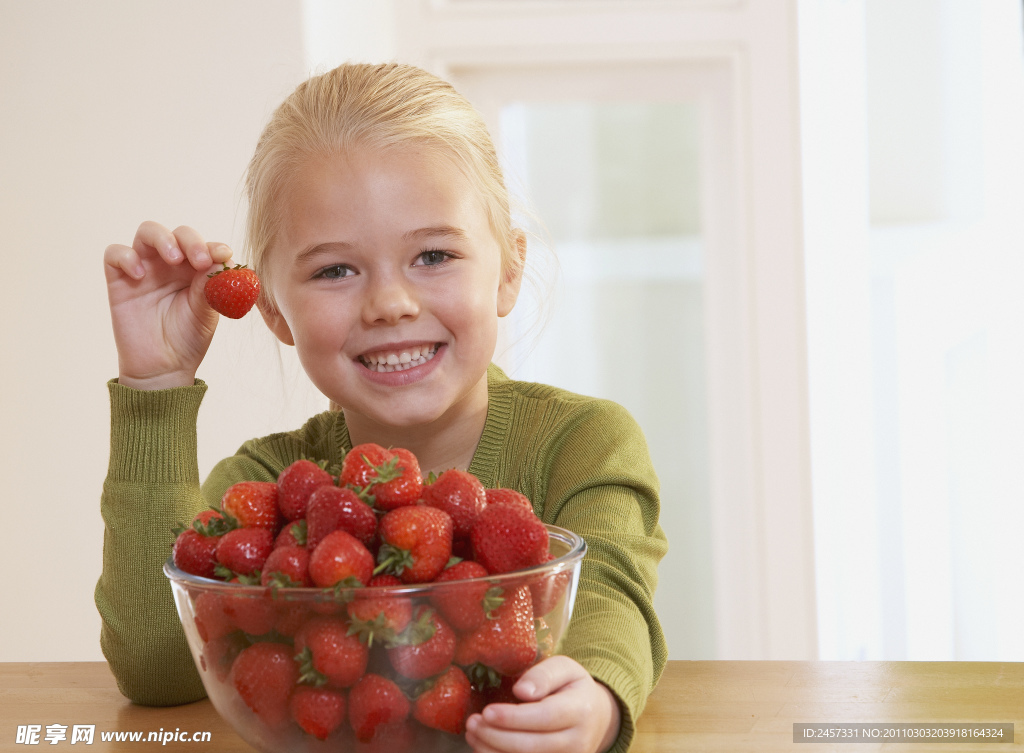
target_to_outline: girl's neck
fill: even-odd
[[[418,426],[396,426],[384,425],[368,420],[365,416],[343,409],[351,443],[355,445],[371,442],[387,447],[402,447],[413,453],[417,459],[424,477],[431,471],[438,475],[449,468],[468,469],[485,426],[488,406],[486,376],[477,389],[457,406],[432,423]]]

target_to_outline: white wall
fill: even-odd
[[[107,463],[109,415],[105,381],[116,376],[117,361],[110,329],[101,259],[108,243],[130,243],[140,220],[153,219],[169,225],[188,224],[239,249],[242,230],[241,177],[259,131],[272,108],[305,76],[301,3],[264,0],[181,0],[177,2],[2,0],[0,4],[0,239],[5,291],[1,299],[0,477],[3,481],[4,544],[0,549],[0,568],[6,584],[0,631],[0,660],[99,660],[99,620],[92,599],[101,564],[102,528],[98,501]],[[295,426],[325,403],[306,388],[287,352],[279,361],[275,344],[257,314],[239,322],[223,321],[199,376],[211,384],[199,421],[201,474],[248,437]],[[232,403],[237,394],[257,402],[257,410]]]

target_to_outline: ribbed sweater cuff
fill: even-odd
[[[111,441],[108,479],[141,482],[185,483],[198,482],[196,424],[199,407],[206,390],[206,384],[197,379],[193,386],[151,391],[138,390],[119,384],[116,379],[108,382],[111,404]]]
[[[636,679],[617,664],[599,658],[585,662],[584,666],[594,679],[606,685],[618,699],[620,711],[620,729],[618,737],[610,749],[610,753],[625,753],[631,745],[635,732],[635,722],[646,703],[646,699],[641,697],[637,687]]]

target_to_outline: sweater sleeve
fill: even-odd
[[[111,381],[109,385],[111,405],[111,437],[109,466],[101,497],[101,514],[104,522],[103,569],[95,590],[95,601],[102,620],[100,643],[123,696],[143,705],[174,705],[198,700],[206,696],[177,615],[170,586],[161,569],[173,543],[172,527],[179,522],[187,522],[206,506],[199,488],[196,440],[196,417],[206,386],[197,380],[196,386],[154,391],[138,391]]]
[[[196,420],[206,386],[199,380],[191,387],[152,391],[133,390],[112,380],[109,384],[111,407],[111,441],[109,465],[101,499],[101,513],[105,524],[102,572],[95,591],[95,601],[101,617],[101,646],[123,695],[142,705],[175,705],[199,700],[206,695],[176,612],[170,584],[161,570],[173,546],[172,526],[190,521],[200,510],[219,504],[225,490],[234,483],[245,480],[275,481],[281,469],[301,456],[333,459],[339,450],[336,423],[328,413],[311,419],[301,431],[277,434],[244,443],[237,453],[219,462],[200,486],[197,457]]]
[[[667,541],[658,521],[659,509],[658,484],[643,433],[625,408],[607,401],[595,401],[550,438],[544,520],[583,535],[589,549],[583,563],[572,620],[562,649],[617,695],[622,713],[620,735],[611,750],[620,753],[630,748],[636,723],[668,659],[666,644],[653,604],[658,563],[667,551]]]

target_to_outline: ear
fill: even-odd
[[[502,273],[502,279],[498,287],[497,312],[499,317],[504,317],[508,315],[514,306],[520,292],[527,248],[527,240],[524,231],[516,229],[514,240],[519,259],[519,263],[514,270]]]
[[[267,301],[261,296],[258,301],[258,307],[263,318],[269,328],[277,337],[282,342],[287,345],[294,346],[294,339],[288,325],[283,316],[273,304]]]

